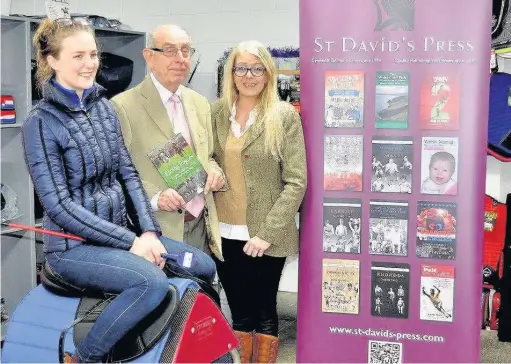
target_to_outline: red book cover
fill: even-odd
[[[460,93],[459,74],[452,72],[439,71],[434,73],[427,73],[422,79],[420,95],[420,129],[459,130],[459,105]]]
[[[420,320],[431,321],[453,322],[455,273],[455,268],[452,266],[422,264],[421,267],[421,283],[420,306]]]

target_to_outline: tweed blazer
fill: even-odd
[[[148,153],[157,146],[165,142],[174,135],[173,126],[156,88],[149,75],[138,85],[116,96],[111,100],[118,114],[121,124],[121,128],[127,148],[139,173],[147,194],[151,198],[159,191],[167,190],[168,186],[148,157]],[[217,164],[212,157],[213,149],[213,140],[210,103],[205,97],[186,87],[182,86],[182,101],[196,153],[206,171],[217,169],[222,173]],[[212,192],[206,196],[206,203],[204,214],[207,230],[209,247],[218,259],[223,260],[219,227],[216,209]],[[160,225],[164,235],[178,241],[183,241],[184,233],[184,210],[171,212],[165,211],[155,211],[155,216]]]
[[[241,152],[243,156],[242,160],[247,194],[247,206],[246,219],[250,237],[256,236],[272,244],[265,253],[270,256],[283,257],[296,254],[298,250],[298,230],[296,226],[295,217],[303,199],[307,183],[307,172],[305,148],[302,125],[300,117],[293,106],[288,103],[280,102],[278,106],[280,110],[283,125],[282,158],[278,160],[265,150],[265,139],[264,126],[258,119],[248,130],[246,140]],[[218,100],[212,106],[212,116],[214,140],[214,151],[213,156],[222,169],[224,162],[224,152],[228,135],[231,130],[231,124],[229,118],[231,110],[224,107]],[[226,180],[229,184],[229,175]]]

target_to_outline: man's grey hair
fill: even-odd
[[[170,32],[183,32],[187,34],[190,39],[190,43],[191,41],[191,37],[185,29],[180,26],[173,24],[166,24],[162,25],[159,25],[150,32],[147,35],[147,48],[153,48],[157,47],[156,41],[156,37],[157,33],[165,29],[166,30]]]
[[[151,32],[147,34],[147,38],[146,45],[147,48],[155,48],[156,46],[156,44],[154,34],[155,33]]]

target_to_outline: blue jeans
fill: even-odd
[[[162,302],[168,292],[168,282],[166,274],[155,265],[143,258],[125,250],[113,248],[83,244],[63,252],[47,254],[46,259],[51,268],[65,281],[78,287],[100,290],[118,295],[105,309],[97,319],[93,327],[83,341],[78,344],[75,353],[82,362],[101,362],[111,349],[124,335]],[[161,241],[169,254],[178,254],[184,252],[192,252],[197,262],[190,268],[182,268],[169,259],[166,263],[176,270],[191,274],[209,283],[213,281],[216,270],[214,261],[205,253],[184,243],[177,242],[162,236]]]

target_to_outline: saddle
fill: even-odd
[[[174,321],[182,319],[179,310],[188,309],[187,305],[180,305],[181,300],[175,288],[169,284],[169,291],[165,298],[160,305],[140,322],[115,345],[107,358],[107,362],[124,362],[133,360],[150,350],[158,343],[170,328],[181,326]],[[49,291],[57,295],[69,297],[79,297],[80,299],[74,321],[61,334],[59,341],[59,359],[63,364],[64,352],[64,342],[66,334],[70,328],[74,327],[73,336],[75,346],[86,336],[94,324],[97,318],[105,308],[117,295],[103,292],[82,289],[65,282],[55,274],[46,262],[40,272],[41,284]],[[197,293],[198,289],[191,293]],[[187,298],[185,293],[183,300]]]

